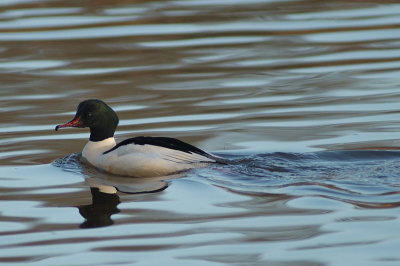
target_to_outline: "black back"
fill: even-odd
[[[138,136],[140,137],[130,138],[125,140],[119,143],[111,149],[103,153],[104,154],[111,152],[121,146],[130,144],[143,145],[152,145],[161,147],[180,151],[188,153],[195,153],[209,158],[211,155],[198,148],[189,144],[184,142],[177,139],[165,137],[156,137]]]

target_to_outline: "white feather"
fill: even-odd
[[[112,151],[105,154],[102,154],[112,148],[116,145],[114,138],[112,137],[101,141],[95,142],[89,141],[84,148],[82,154],[85,159],[94,166],[103,170],[114,174],[138,177],[151,177],[155,176],[166,175],[180,171],[207,165],[207,163],[214,163],[216,160],[194,153],[189,153],[185,152],[152,145],[137,145],[133,144],[123,145]],[[218,157],[210,154],[209,156]]]

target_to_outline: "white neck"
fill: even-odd
[[[101,141],[89,141],[85,146],[82,152],[82,156],[88,160],[90,162],[91,162],[91,158],[93,158],[114,147],[116,144],[114,137],[111,137]]]

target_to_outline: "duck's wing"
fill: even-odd
[[[178,163],[213,163],[228,164],[232,163],[230,160],[211,154],[200,149],[196,147],[184,142],[177,139],[165,137],[155,137],[139,136],[141,137],[130,138],[123,141],[119,143],[111,149],[102,154],[106,154],[118,150],[118,149],[127,151],[132,149],[124,149],[129,145],[133,145],[136,147],[140,147],[141,152],[146,152],[146,148],[150,151],[158,153],[161,156],[166,160]]]

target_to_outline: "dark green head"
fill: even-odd
[[[92,141],[100,141],[113,136],[119,121],[118,117],[114,111],[105,103],[103,101],[94,99],[90,99],[82,102],[78,105],[75,117],[69,122],[55,127],[56,132],[58,128],[71,127],[77,127],[82,128],[89,127],[91,132],[90,139]]]

